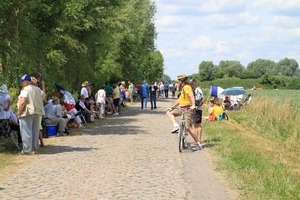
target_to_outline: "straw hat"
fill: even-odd
[[[86,81],[82,83],[82,87],[84,87],[89,85],[88,81]]]

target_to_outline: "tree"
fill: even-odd
[[[171,83],[172,81],[171,77],[166,74],[163,74],[162,79],[161,77],[161,82],[166,83]]]
[[[219,68],[223,71],[225,77],[239,77],[239,76],[244,70],[245,69],[243,65],[238,61],[225,61],[221,60],[219,64]]]
[[[216,68],[213,63],[212,61],[202,61],[199,66],[199,71],[200,81],[209,81],[214,79],[215,77]]]
[[[260,77],[265,74],[273,74],[273,71],[275,67],[275,62],[270,60],[262,59],[257,59],[256,61],[249,63],[246,69],[250,71],[255,74],[255,77]]]
[[[276,66],[277,74],[280,75],[292,77],[296,75],[297,74],[298,64],[294,59],[285,58],[281,60],[276,64]]]

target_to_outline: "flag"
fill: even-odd
[[[220,94],[222,93],[224,89],[218,86],[212,84],[210,90],[210,95],[211,97],[224,98],[224,95]]]

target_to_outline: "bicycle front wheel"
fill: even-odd
[[[183,147],[184,149],[184,128],[183,124],[180,124],[179,131],[179,151],[181,154]]]

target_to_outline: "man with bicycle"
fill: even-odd
[[[179,97],[171,108],[168,109],[166,113],[168,118],[173,125],[173,129],[170,133],[174,133],[179,130],[179,126],[174,118],[180,116],[184,113],[186,124],[185,122],[186,129],[190,134],[195,141],[196,145],[193,149],[194,151],[201,150],[202,148],[199,139],[196,134],[192,127],[194,123],[194,115],[196,106],[195,105],[195,100],[194,93],[192,88],[188,83],[188,78],[185,74],[181,74],[177,76],[179,89],[181,92]],[[178,110],[174,108],[178,106],[179,106],[179,110]]]

